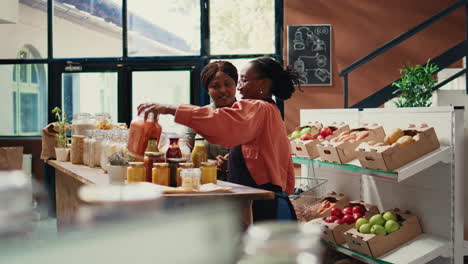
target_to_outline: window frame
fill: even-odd
[[[122,0],[122,56],[110,58],[99,57],[87,58],[54,58],[53,29],[54,25],[53,4],[54,0],[47,0],[47,58],[34,58],[0,59],[0,65],[6,65],[10,64],[14,67],[23,64],[42,64],[47,66],[47,73],[45,77],[47,85],[47,123],[53,122],[55,118],[51,111],[56,106],[62,107],[61,80],[60,76],[65,66],[70,64],[82,66],[84,73],[96,69],[118,72],[118,121],[129,124],[131,120],[132,106],[128,103],[127,98],[131,98],[131,72],[137,70],[191,70],[190,86],[191,104],[204,105],[210,103],[209,96],[201,85],[199,75],[204,66],[211,60],[236,59],[246,59],[264,56],[269,56],[283,63],[284,0],[274,0],[275,32],[275,54],[241,54],[211,55],[210,46],[209,0],[200,0],[200,54],[195,56],[162,56],[128,57],[128,31],[127,0]],[[27,135],[17,136],[6,136],[0,135],[0,138],[26,138],[31,137]],[[277,103],[284,118],[284,104],[280,99]],[[37,72],[40,80],[40,72]],[[36,138],[40,136],[31,136]]]

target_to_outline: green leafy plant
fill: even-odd
[[[55,107],[52,111],[53,114],[55,114],[57,120],[58,130],[58,134],[56,135],[56,139],[57,147],[60,148],[66,148],[67,146],[67,138],[66,134],[68,125],[66,115],[66,113],[62,111],[59,107]]]
[[[437,82],[437,78],[435,74],[439,68],[437,65],[433,64],[428,60],[426,65],[418,65],[412,66],[408,64],[399,71],[403,74],[400,80],[393,83],[392,85],[398,88],[394,93],[400,95],[395,102],[396,107],[427,107],[431,105],[431,101],[432,93]]]

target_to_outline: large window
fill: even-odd
[[[1,8],[12,12],[0,12],[0,33],[3,37],[2,48],[0,52],[0,109],[2,113],[0,136],[41,136],[41,130],[47,123],[55,120],[51,110],[57,105],[67,112],[70,122],[74,113],[83,112],[93,113],[104,112],[110,113],[113,122],[130,122],[139,103],[149,101],[168,103],[188,103],[202,105],[209,104],[210,99],[200,81],[200,72],[207,63],[214,60],[230,60],[241,70],[248,61],[260,56],[270,56],[282,60],[281,37],[274,34],[282,31],[282,10],[278,10],[284,0],[170,0],[12,0],[8,0]],[[185,129],[176,125],[167,117],[162,117],[161,122],[166,131],[181,132]]]

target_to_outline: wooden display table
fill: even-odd
[[[109,184],[109,175],[105,173],[100,168],[92,168],[82,165],[76,165],[69,162],[60,162],[50,159],[47,163],[55,168],[55,183],[56,199],[57,223],[59,230],[66,227],[71,224],[80,206],[84,204],[78,197],[78,189],[84,184]],[[272,192],[231,183],[218,180],[217,185],[224,187],[231,187],[233,191],[220,193],[201,193],[179,194],[164,194],[165,199],[179,204],[189,204],[194,202],[207,201],[218,199],[232,199],[240,205],[241,210],[242,222],[248,224],[252,224],[252,212],[251,208],[252,200],[263,200],[274,199],[274,193]]]

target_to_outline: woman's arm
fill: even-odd
[[[146,117],[151,112],[163,114],[175,114],[175,121],[180,124],[190,127],[197,133],[201,135],[212,144],[217,144],[229,148],[238,145],[247,143],[253,140],[261,131],[266,115],[266,102],[254,100],[245,100],[236,103],[230,108],[223,108],[214,110],[210,107],[201,107],[190,105],[185,105],[175,106],[159,104],[145,104],[138,107],[139,113],[144,112]]]

